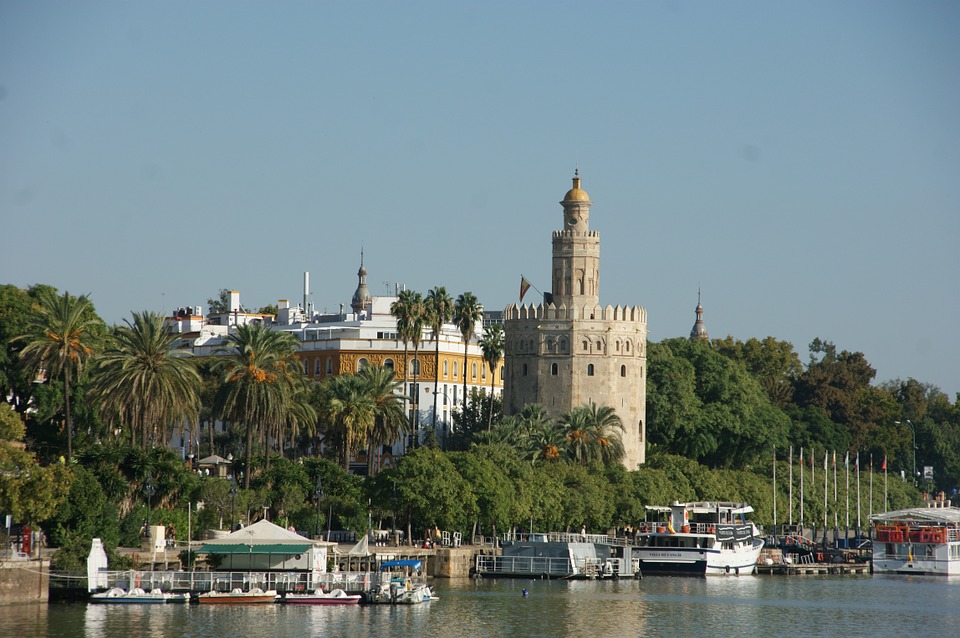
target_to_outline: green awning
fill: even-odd
[[[288,544],[208,544],[200,547],[197,551],[198,554],[252,554],[261,555],[265,554],[278,555],[292,555],[301,554],[307,551],[313,544]]]

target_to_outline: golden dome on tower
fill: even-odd
[[[573,179],[572,180],[573,184],[571,189],[567,191],[561,203],[572,202],[585,202],[589,203],[590,201],[588,194],[580,188],[580,178],[577,170]]]

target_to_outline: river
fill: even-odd
[[[435,580],[434,585],[440,600],[415,606],[310,607],[274,605],[267,607],[210,607],[195,605],[167,605],[123,606],[59,603],[0,607],[0,637],[162,638],[199,637],[232,637],[305,638],[313,636],[396,636],[505,637],[518,638],[542,636],[791,636],[907,636],[930,632],[948,636],[960,626],[960,580],[928,577],[826,575],[822,576],[740,576],[700,578],[650,577],[637,581]]]

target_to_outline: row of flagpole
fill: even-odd
[[[829,506],[828,500],[829,488],[829,467],[830,453],[825,450],[823,464],[824,475],[823,510],[823,528],[827,529]],[[801,446],[799,456],[800,475],[799,522],[801,529],[805,522],[804,516],[805,460],[804,450]],[[793,490],[793,446],[790,446],[788,460],[789,475],[788,477],[789,525],[793,526],[794,505]],[[850,454],[848,451],[844,460],[846,492],[845,519],[845,528],[850,529]],[[855,457],[854,466],[856,485],[856,529],[861,529],[860,470],[859,451]],[[833,498],[834,528],[839,527],[838,484],[836,461],[836,452],[833,451]],[[776,448],[773,454],[773,522],[776,530],[777,522]],[[873,514],[873,456],[871,452],[869,464],[869,511],[868,516]],[[887,510],[887,460],[885,455],[881,467],[884,474],[884,509]],[[810,450],[810,484],[815,486],[815,450]]]

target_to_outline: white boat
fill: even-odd
[[[871,515],[870,519],[875,524],[872,563],[874,573],[924,574],[953,576],[960,574],[960,508],[947,506],[929,507],[900,510]]]
[[[160,589],[156,588],[148,592],[140,588],[134,588],[128,591],[118,587],[114,587],[104,592],[91,595],[90,602],[97,603],[136,604],[150,604],[181,603],[188,602],[190,598],[190,593],[176,593],[164,592]]]
[[[259,588],[254,588],[248,591],[244,591],[238,587],[229,592],[219,592],[213,591],[201,594],[197,598],[200,604],[270,604],[276,602],[278,595],[275,590],[269,590],[265,591]]]
[[[362,596],[358,594],[349,594],[338,588],[326,593],[318,589],[312,593],[302,594],[287,594],[283,599],[283,603],[292,604],[329,605],[352,604],[356,604],[360,602]]]
[[[371,598],[371,602],[398,604],[418,604],[439,599],[434,596],[431,588],[423,582],[422,561],[415,559],[385,561],[380,565],[380,583]]]
[[[641,574],[752,574],[764,543],[757,526],[745,518],[754,511],[750,505],[728,502],[703,502],[681,503],[675,502],[669,506],[647,506],[648,520],[637,530],[636,545],[632,550],[633,558],[638,560]]]

